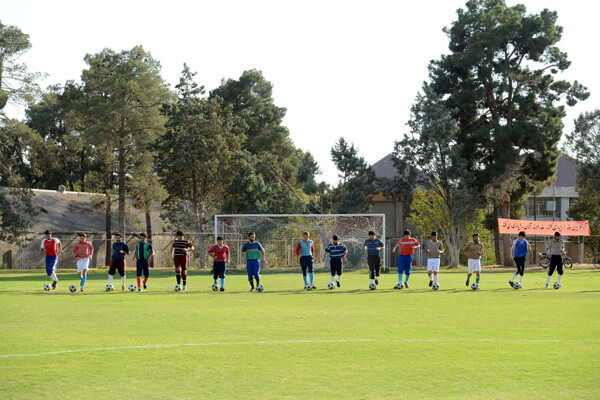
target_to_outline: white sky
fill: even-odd
[[[32,71],[46,72],[48,76],[42,86],[80,79],[84,54],[97,52],[106,47],[121,50],[140,44],[162,63],[162,77],[174,86],[185,62],[198,72],[197,81],[209,90],[219,85],[221,78],[238,78],[245,69],[257,68],[274,84],[275,103],[288,109],[284,124],[289,128],[295,145],[315,155],[327,183],[336,183],[337,175],[329,154],[330,148],[340,136],[355,144],[367,161],[373,163],[392,151],[394,143],[405,131],[411,103],[427,74],[428,61],[447,51],[447,40],[441,29],[456,19],[455,11],[464,5],[465,0],[380,1],[257,1],[253,0],[187,1],[66,1],[0,0],[0,22],[15,25],[31,36],[32,48],[22,59]],[[564,78],[582,81],[593,94],[589,99],[568,111],[566,133],[571,129],[573,119],[581,112],[600,107],[598,103],[600,57],[593,43],[600,35],[597,2],[579,0],[508,0],[508,4],[525,3],[529,12],[537,12],[545,7],[557,11],[564,32],[560,47],[569,54],[572,64]],[[13,108],[10,112],[15,116],[22,116],[22,111]]]

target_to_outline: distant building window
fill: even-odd
[[[528,198],[526,206],[526,213],[527,217],[533,217],[537,215],[537,217],[554,217],[560,220],[561,212],[561,198],[549,198],[539,197],[534,200],[533,198]],[[537,207],[537,210],[534,209]]]

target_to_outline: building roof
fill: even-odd
[[[392,160],[392,153],[390,153],[372,165],[372,167],[375,173],[376,177],[381,178],[393,178],[398,175],[397,171]]]
[[[32,201],[37,214],[33,216],[33,220],[29,230],[33,232],[42,232],[48,229],[54,232],[101,232],[106,230],[105,214],[101,206],[94,205],[104,198],[104,194],[99,194],[84,192],[56,191],[50,190],[32,189],[33,195]],[[126,232],[133,232],[146,231],[145,214],[137,210],[127,209]],[[160,217],[158,211],[153,211],[151,215],[153,232],[165,231],[166,225]],[[117,212],[113,210],[111,223],[113,232],[117,231]]]

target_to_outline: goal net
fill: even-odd
[[[272,268],[290,268],[300,266],[295,251],[297,244],[302,238],[303,231],[308,231],[315,247],[315,267],[329,267],[329,258],[323,263],[324,248],[332,241],[333,234],[338,235],[339,239],[348,249],[347,261],[345,265],[354,268],[366,267],[366,257],[363,246],[370,230],[374,230],[385,243],[385,214],[223,214],[214,216],[214,223],[215,241],[217,236],[222,236],[225,240],[230,249],[232,264],[242,267],[243,261],[241,253],[242,246],[247,240],[247,234],[253,231],[256,235],[256,240],[262,244],[266,251],[267,267]],[[382,260],[386,260],[384,250],[381,255]]]

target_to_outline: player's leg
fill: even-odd
[[[182,265],[181,270],[181,275],[183,290],[186,291],[187,289],[187,277],[188,273],[187,268],[187,256],[185,256],[185,260]]]
[[[178,285],[181,284],[181,266],[178,261],[175,261],[176,265],[175,266],[176,277],[176,281]]]
[[[332,263],[333,259],[330,259],[330,266],[331,282],[332,284],[335,282],[336,270],[334,263],[333,262]]]
[[[374,270],[375,274],[375,284],[377,285],[379,284],[378,279],[379,275],[380,277],[381,260],[380,256],[375,256],[375,266]]]
[[[526,257],[520,257],[519,264],[518,263],[519,271],[519,283],[522,284],[523,279],[524,275],[524,271],[526,259]]]
[[[475,263],[476,281],[477,285],[478,284],[480,280],[481,264],[481,260],[476,258]]]
[[[114,275],[116,271],[116,265],[115,260],[113,260],[111,259],[109,267],[108,276],[108,283],[109,285],[113,285],[113,281]]]
[[[367,257],[367,262],[369,269],[369,276],[370,282],[371,284],[375,284],[375,268],[374,261],[371,255]]]
[[[55,289],[57,287],[58,279],[56,274],[56,270],[58,259],[58,255],[54,255],[56,256],[46,256],[46,267],[47,273],[50,278],[52,281],[52,289]]]
[[[308,262],[307,267],[309,276],[309,280],[311,288],[312,289],[316,289],[316,287],[314,284],[314,262],[312,257],[310,255],[308,258]]]
[[[247,266],[247,270],[248,280],[250,284],[251,288],[250,291],[254,291],[255,287],[254,286],[254,281],[253,276],[254,278],[253,271],[253,266],[254,260],[247,260],[246,262]]]
[[[514,260],[516,265],[516,269],[513,275],[509,281],[509,285],[512,287],[514,287],[514,281],[516,277],[519,273],[520,269],[519,264],[519,257],[514,257]]]
[[[307,270],[307,265],[305,256],[301,256],[300,259],[300,265],[301,267],[304,284],[304,288],[307,289],[308,289]]]
[[[89,266],[89,258],[86,258],[77,260],[83,261],[82,262],[81,281],[81,286],[79,290],[84,291],[85,284],[87,279],[87,274]]]
[[[548,268],[547,280],[545,285],[545,289],[549,287],[549,283],[556,267],[557,265],[557,261],[555,256],[551,256],[550,260],[550,264]]]
[[[398,258],[397,263],[398,281],[398,285],[395,287],[399,288],[402,283],[402,276],[404,268],[404,263],[403,259],[404,257],[403,255],[399,255]]]
[[[563,275],[563,264],[562,257],[559,257],[557,261],[557,281],[560,285],[561,283],[561,279]]]
[[[411,274],[412,264],[412,259],[413,259],[412,255],[408,255],[406,260],[404,274],[405,272],[405,287],[408,288],[409,288],[409,286],[408,281]]]
[[[143,264],[142,260],[138,259],[137,258],[136,265],[136,278],[138,290],[140,290],[142,286],[141,285],[141,278],[143,270]]]
[[[226,267],[226,263],[222,261],[219,272],[220,284],[220,291],[225,291],[225,287]]]
[[[433,259],[429,258],[427,260],[427,272],[429,280],[429,287],[431,287],[433,283]]]
[[[147,287],[147,282],[149,278],[150,273],[149,268],[149,262],[150,261],[146,260],[143,267],[143,273],[144,277],[143,282],[143,288],[146,289]]]
[[[256,285],[258,286],[260,282],[260,260],[254,260],[256,261],[255,264],[253,274],[256,281]]]
[[[468,286],[469,286],[470,278],[471,278],[474,267],[473,259],[468,259],[468,270],[467,279],[465,285]]]
[[[438,259],[433,259],[435,260],[432,271],[433,271],[433,282],[436,283],[438,282],[438,275],[441,261],[440,258],[436,258]]]
[[[122,291],[126,290],[125,289],[126,283],[126,261],[124,260],[119,260],[119,262],[117,264],[117,269],[122,280]]]
[[[337,258],[338,262],[336,266],[336,272],[337,276],[336,283],[337,287],[339,287],[341,286],[340,281],[343,271],[343,262],[341,258]]]

